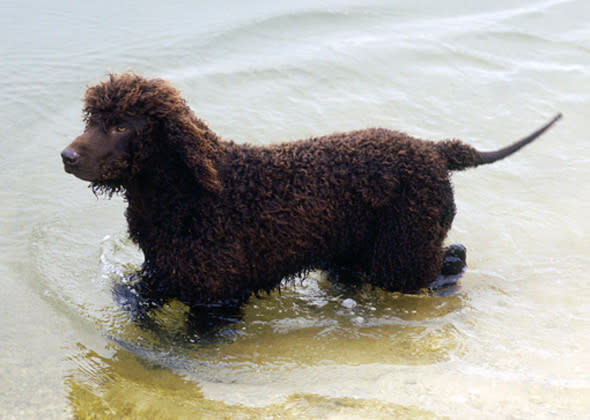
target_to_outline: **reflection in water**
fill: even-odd
[[[196,402],[203,399],[198,386],[182,379],[167,369],[148,363],[144,359],[124,350],[119,350],[110,358],[103,357],[80,344],[79,353],[74,356],[79,369],[65,380],[69,390],[69,399],[73,413],[78,418],[117,418],[123,416],[135,417],[141,415],[145,418],[174,418],[179,409],[185,416],[190,414],[186,409],[194,408],[193,414],[199,414],[199,408]]]
[[[81,417],[91,412],[99,417],[120,416],[146,416],[150,418],[173,418],[210,417],[236,415],[248,417],[257,415],[274,416],[288,410],[288,419],[300,416],[345,415],[364,416],[395,415],[425,418],[432,418],[433,414],[414,406],[401,406],[371,399],[324,396],[289,392],[289,387],[283,390],[285,377],[297,377],[296,371],[305,372],[317,366],[328,367],[332,372],[345,371],[349,364],[425,365],[446,360],[453,354],[460,353],[461,335],[449,318],[464,307],[463,297],[458,294],[450,297],[392,294],[368,286],[340,288],[333,284],[321,272],[314,272],[305,279],[284,284],[281,291],[253,299],[243,309],[243,319],[220,328],[204,339],[196,333],[188,319],[188,308],[175,300],[150,312],[151,323],[129,322],[112,332],[114,353],[111,357],[101,356],[80,344],[80,352],[75,356],[77,369],[66,381],[72,410]],[[276,402],[257,408],[241,404],[232,405],[206,398],[202,389],[227,384],[247,386],[253,383]]]
[[[238,313],[231,307],[228,313],[223,313],[223,308],[217,308],[215,313],[205,312],[197,314],[175,299],[159,307],[153,307],[137,322],[129,322],[125,330],[114,331],[113,339],[129,350],[139,352],[175,347],[185,352],[195,352],[186,358],[198,357],[208,345],[224,346],[223,353],[233,359],[247,360],[260,349],[268,359],[287,359],[294,363],[322,360],[343,362],[347,357],[338,356],[343,345],[350,352],[360,352],[357,356],[366,361],[380,361],[383,357],[381,345],[391,346],[397,361],[407,363],[414,359],[427,363],[446,358],[445,352],[454,351],[457,331],[448,317],[464,308],[464,298],[460,293],[443,297],[431,296],[427,294],[408,295],[387,292],[369,285],[355,286],[332,283],[324,272],[314,272],[301,279],[284,282],[280,290],[252,298]],[[321,339],[322,345],[317,348],[307,346],[301,337]],[[420,345],[414,349],[415,356],[403,350],[405,343],[419,341]],[[217,321],[211,329],[211,317],[217,317]],[[298,343],[304,343],[305,349],[298,349]]]
[[[313,376],[326,369],[336,376],[347,377],[346,370],[357,366],[426,365],[442,362],[461,353],[462,334],[453,326],[453,318],[465,308],[464,296],[457,294],[446,297],[394,294],[368,286],[355,287],[335,284],[323,272],[313,272],[305,278],[284,283],[281,290],[252,299],[243,309],[241,320],[221,326],[205,336],[195,329],[186,306],[175,300],[149,312],[149,322],[120,321],[122,314],[113,307],[119,322],[113,323],[106,333],[112,340],[108,347],[115,352],[108,356],[102,356],[80,344],[79,352],[74,356],[77,369],[66,379],[72,411],[79,417],[93,412],[99,418],[113,416],[146,416],[150,418],[182,418],[238,415],[244,417],[275,416],[288,410],[287,418],[318,415],[374,416],[394,414],[419,418],[433,418],[432,413],[412,405],[402,406],[376,399],[350,398],[329,390],[313,393],[293,392],[293,380],[302,389],[318,381]],[[225,395],[224,386],[246,389],[234,395]],[[338,386],[354,387],[354,375]]]
[[[95,418],[99,419],[116,418],[175,419],[228,418],[282,418],[291,419],[332,417],[391,418],[435,418],[434,414],[418,407],[406,406],[383,402],[376,399],[350,398],[333,398],[304,393],[290,395],[281,403],[270,404],[263,407],[248,407],[241,404],[229,405],[223,402],[205,398],[200,386],[177,375],[164,368],[150,364],[133,354],[122,350],[117,351],[112,358],[104,358],[80,345],[79,353],[75,357],[79,370],[66,379],[69,401],[74,418]]]

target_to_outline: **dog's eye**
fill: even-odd
[[[121,126],[116,126],[115,129],[115,131],[119,133],[123,133],[127,131],[127,127]]]

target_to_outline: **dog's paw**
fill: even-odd
[[[446,248],[444,252],[442,265],[441,268],[441,275],[445,276],[461,274],[464,270],[466,266],[466,248],[461,244],[453,244]]]
[[[126,313],[129,315],[132,320],[139,321],[147,319],[150,310],[159,306],[159,302],[154,301],[141,295],[140,289],[137,284],[132,284],[124,282],[114,282],[112,289],[112,294],[114,302]]]

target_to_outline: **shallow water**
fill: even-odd
[[[590,140],[587,133],[590,104],[590,3],[584,0],[452,2],[419,1],[222,2],[189,2],[164,6],[159,2],[18,2],[9,0],[0,6],[0,152],[0,418],[223,418],[587,418],[590,408],[590,254],[587,237],[590,232]],[[458,212],[448,241],[467,245],[469,267],[458,290],[448,296],[390,294],[368,288],[348,289],[333,284],[320,272],[282,286],[282,292],[255,298],[245,307],[242,320],[203,340],[185,327],[185,308],[174,302],[155,315],[155,326],[147,330],[136,324],[112,302],[111,283],[141,263],[141,255],[126,237],[122,199],[97,200],[82,182],[63,172],[58,153],[82,130],[80,99],[86,86],[104,77],[106,72],[130,70],[169,79],[182,90],[194,110],[225,138],[263,144],[370,126],[382,126],[433,139],[459,137],[483,149],[493,149],[528,134],[560,110],[565,119],[533,145],[504,162],[453,176]]]

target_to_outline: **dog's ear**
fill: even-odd
[[[217,151],[215,147],[218,141],[214,133],[206,128],[198,127],[196,123],[189,117],[178,120],[171,119],[165,121],[165,130],[169,144],[180,156],[189,169],[193,171],[196,178],[200,185],[207,191],[215,193],[221,191],[221,184],[218,178],[217,171],[213,163],[212,158]]]

